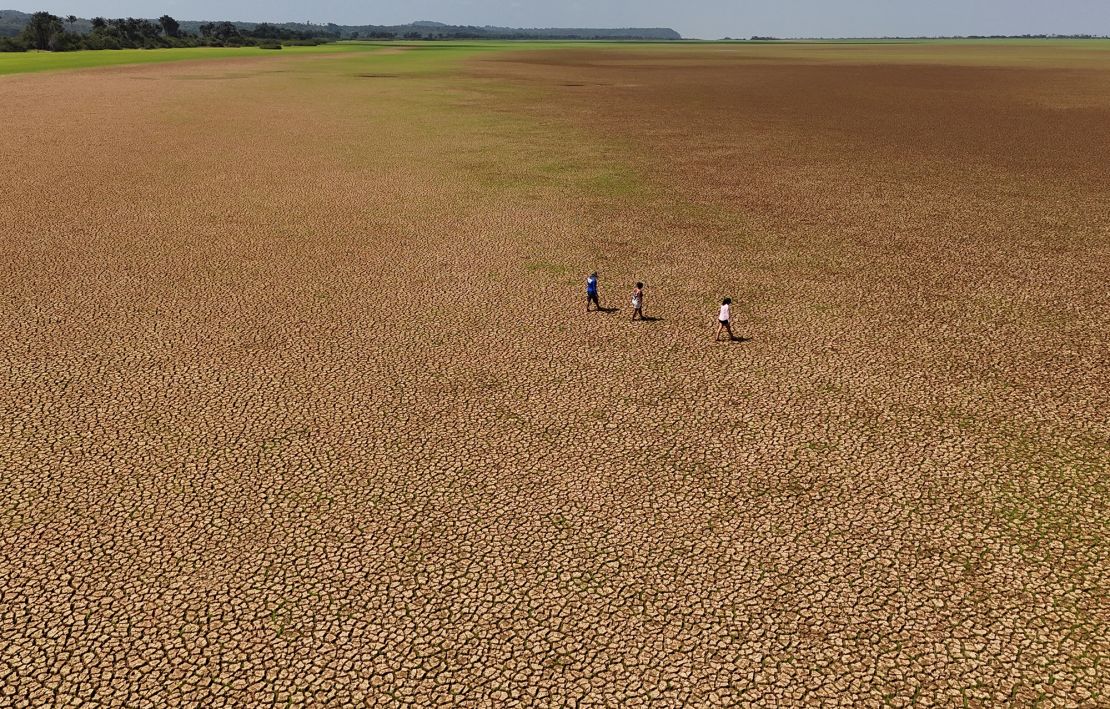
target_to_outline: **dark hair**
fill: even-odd
[[[722,304],[723,305],[728,305],[732,303],[731,298],[727,297],[723,299]]]
[[[643,283],[641,282],[637,282],[636,285],[637,288],[643,288]]]

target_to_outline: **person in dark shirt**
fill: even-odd
[[[589,312],[591,304],[598,310],[600,310],[598,291],[598,276],[596,272],[592,272],[586,281],[586,293],[587,297],[586,312]]]

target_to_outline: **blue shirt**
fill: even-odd
[[[592,276],[587,278],[586,284],[586,288],[587,294],[592,295],[597,293],[597,278]]]

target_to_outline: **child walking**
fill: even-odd
[[[729,340],[731,341],[736,339],[730,325],[730,311],[731,299],[727,297],[723,299],[719,310],[718,323],[715,336],[715,341],[720,341],[720,336],[723,330],[727,332]]]
[[[638,319],[642,320],[643,318],[642,308],[643,300],[643,292],[644,284],[641,282],[637,282],[632,292],[631,302],[632,306],[632,311],[631,320],[634,321]]]

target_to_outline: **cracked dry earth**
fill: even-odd
[[[1000,48],[963,63],[889,49],[753,48],[733,53],[677,48],[480,53],[462,62],[420,53],[177,64],[0,78],[5,173],[0,201],[0,473],[0,704],[7,706],[481,705],[1106,706],[1108,699],[1108,445],[1110,61],[1047,52],[1031,67]],[[730,294],[740,344],[711,343],[717,301]],[[582,278],[596,267],[611,314],[582,314]],[[628,291],[643,279],[648,323],[628,322]]]

